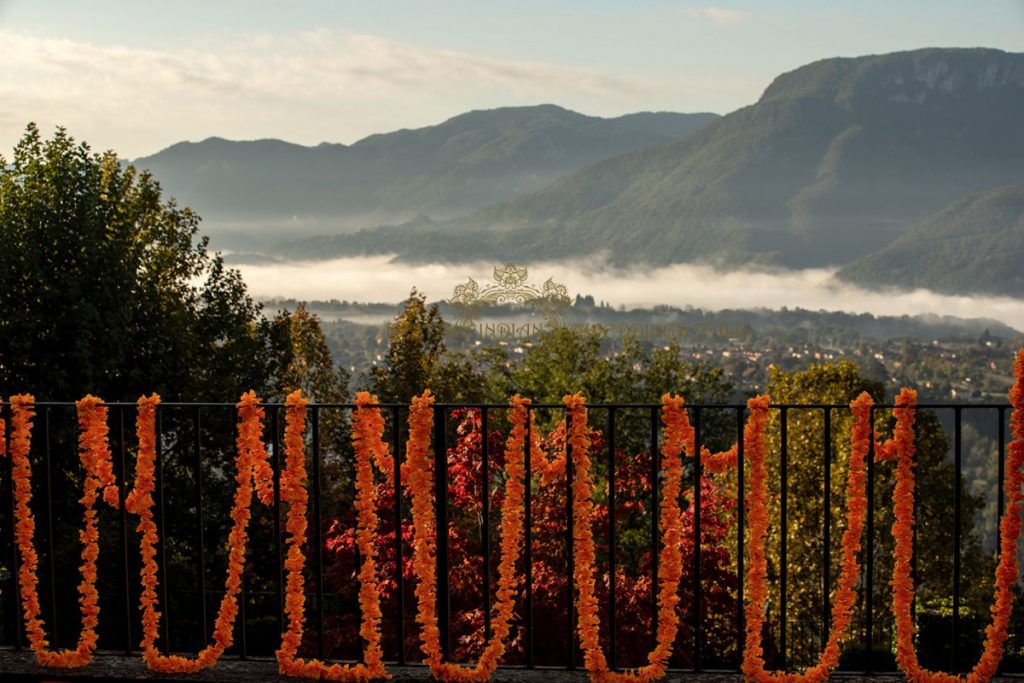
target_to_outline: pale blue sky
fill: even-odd
[[[584,113],[607,116],[642,110],[709,111],[724,113],[754,102],[775,75],[815,60],[936,46],[989,47],[1024,53],[1024,0],[993,0],[986,2],[835,2],[790,0],[777,2],[589,1],[452,2],[301,0],[286,3],[231,0],[156,2],[0,0],[0,151],[7,155],[30,119],[48,130],[59,123],[97,148],[113,148],[126,158],[151,153],[182,139],[276,137],[305,144],[354,141],[370,133],[428,125],[470,109],[554,102]]]

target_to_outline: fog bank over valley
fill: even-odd
[[[656,305],[691,306],[711,311],[741,308],[798,308],[891,316],[932,314],[970,318],[990,318],[1024,331],[1024,300],[991,296],[950,296],[925,290],[876,292],[836,281],[833,269],[820,268],[790,271],[719,271],[705,265],[679,264],[664,267],[623,269],[609,266],[603,257],[561,262],[542,262],[519,264],[529,269],[526,283],[540,289],[548,278],[565,286],[570,297],[590,295],[617,308],[648,308]],[[319,261],[295,261],[237,265],[253,296],[262,299],[278,297],[302,300],[331,300],[392,303],[404,300],[414,286],[431,300],[450,299],[455,286],[473,278],[482,288],[494,283],[494,269],[505,264],[478,262],[473,263],[416,265],[394,262],[390,256],[368,256]]]

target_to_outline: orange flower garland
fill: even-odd
[[[526,457],[543,484],[565,474],[568,445],[572,445],[575,573],[578,632],[590,678],[603,683],[649,681],[663,676],[678,627],[678,586],[682,572],[680,507],[683,452],[691,458],[699,447],[706,472],[724,472],[736,466],[740,444],[713,454],[697,442],[681,397],[662,397],[664,496],[660,548],[657,642],[644,667],[620,673],[610,671],[600,647],[592,530],[593,490],[585,400],[579,394],[563,397],[571,427],[559,426],[552,458],[544,453],[527,398],[512,397],[505,464],[506,494],[501,517],[501,556],[493,636],[472,668],[443,662],[436,613],[436,525],[432,498],[434,483],[431,443],[434,398],[428,390],[412,401],[406,462],[401,467],[401,477],[412,489],[413,561],[423,653],[435,679],[465,682],[489,679],[505,651],[519,582],[514,570],[522,549]],[[289,621],[277,654],[280,674],[343,681],[364,681],[389,677],[382,661],[379,593],[377,589],[375,535],[377,524],[373,466],[392,482],[394,460],[383,437],[384,421],[376,398],[360,392],[353,415],[358,520],[357,541],[361,558],[359,599],[363,617],[359,633],[366,643],[364,664],[346,666],[296,658],[303,634],[305,597],[303,577],[307,503],[304,434],[307,402],[298,391],[287,397],[286,468],[281,474],[281,497],[288,508],[287,580],[285,606]],[[958,676],[921,669],[914,647],[912,558],[916,392],[904,388],[896,399],[894,438],[875,444],[875,460],[896,460],[893,593],[897,661],[910,680],[922,683],[979,683],[995,675],[1006,639],[1018,570],[1016,544],[1020,535],[1024,453],[1024,353],[1021,349],[1014,366],[1016,381],[1011,391],[1013,440],[1007,451],[1006,508],[1000,522],[1000,551],[991,624],[987,628],[983,654],[969,676]],[[77,668],[89,662],[97,644],[98,497],[116,508],[119,502],[107,438],[107,408],[93,395],[78,400],[79,454],[84,472],[81,582],[79,586],[82,629],[75,650],[49,651],[41,618],[31,498],[30,442],[35,406],[32,395],[12,396],[9,425],[0,416],[0,436],[10,428],[10,448],[0,439],[0,456],[11,456],[16,542],[21,561],[18,572],[26,634],[41,666]],[[213,642],[193,659],[161,655],[155,645],[159,630],[156,548],[159,541],[153,515],[155,478],[157,395],[138,400],[139,451],[134,488],[125,500],[126,510],[139,517],[144,660],[151,669],[164,673],[194,672],[214,664],[232,643],[254,491],[263,504],[273,501],[273,475],[262,437],[264,412],[256,395],[248,391],[239,402],[235,489],[225,594],[215,622]],[[768,524],[766,470],[769,397],[748,400],[750,414],[742,439],[750,464],[748,597],[742,671],[748,680],[794,683],[823,683],[838,663],[841,642],[852,620],[862,531],[867,507],[865,463],[870,443],[872,401],[865,392],[850,405],[853,414],[842,566],[834,599],[830,634],[817,664],[801,674],[765,671],[761,639],[768,591],[765,545]]]
[[[90,662],[97,643],[96,629],[99,615],[96,562],[99,553],[96,503],[100,489],[105,488],[104,498],[112,505],[117,506],[117,490],[113,485],[113,476],[107,439],[107,410],[98,397],[88,395],[76,403],[79,425],[79,456],[85,475],[81,502],[84,508],[84,524],[78,536],[83,545],[79,588],[82,625],[76,649],[48,651],[37,590],[37,573],[38,558],[33,541],[35,525],[29,506],[31,498],[31,472],[28,458],[35,399],[29,395],[11,396],[12,418],[11,454],[16,508],[15,534],[20,555],[19,580],[27,636],[40,665],[58,668],[78,668]]]
[[[541,483],[545,485],[564,475],[566,464],[565,435],[565,420],[561,421],[551,435],[554,443],[553,448],[557,451],[554,455],[549,457],[544,451],[541,443],[542,437],[534,423],[534,414],[530,412],[530,463],[532,473],[540,476]]]
[[[359,598],[362,614],[360,633],[366,643],[364,654],[365,662],[351,666],[336,664],[328,665],[317,659],[300,659],[296,657],[303,636],[305,596],[303,572],[305,561],[302,549],[306,541],[308,494],[306,490],[304,439],[305,419],[307,402],[298,390],[287,396],[285,439],[286,467],[281,477],[282,500],[288,507],[286,526],[289,537],[285,566],[288,571],[285,604],[289,624],[276,655],[280,673],[289,676],[344,681],[365,681],[390,677],[382,663],[380,623],[382,615],[377,587],[374,538],[378,523],[371,459],[379,465],[391,457],[382,438],[384,424],[375,398],[363,391],[356,396],[357,407],[353,414],[353,438],[356,454],[356,507],[358,511],[357,543],[363,562],[359,573],[360,587]]]
[[[418,582],[416,588],[418,607],[417,621],[421,627],[421,647],[434,679],[464,683],[487,680],[493,673],[505,650],[518,584],[515,567],[519,557],[523,534],[524,520],[526,426],[529,400],[516,395],[509,401],[512,408],[509,418],[513,425],[507,444],[505,456],[506,490],[500,522],[501,556],[498,569],[499,577],[492,636],[477,662],[472,668],[444,662],[436,613],[435,533],[436,523],[430,498],[433,485],[433,469],[429,454],[429,445],[432,428],[434,398],[427,389],[420,397],[414,397],[410,414],[410,432],[407,450],[407,472],[413,500],[412,511],[414,531],[413,566]]]
[[[156,394],[138,399],[137,431],[139,448],[134,489],[126,498],[126,509],[139,517],[138,531],[142,534],[140,545],[143,564],[141,572],[142,593],[140,599],[143,623],[143,657],[150,669],[163,673],[191,673],[213,665],[232,643],[235,618],[238,610],[237,597],[241,589],[253,484],[257,483],[261,501],[268,505],[272,500],[272,487],[265,485],[268,469],[258,464],[267,456],[262,439],[262,421],[264,413],[254,392],[244,393],[237,405],[240,419],[238,426],[236,468],[236,489],[231,516],[234,522],[229,538],[229,553],[225,595],[222,599],[215,622],[213,643],[202,650],[195,659],[160,654],[156,646],[160,615],[158,610],[156,546],[159,541],[152,509],[154,504],[156,441],[155,418],[160,399]]]
[[[356,399],[357,409],[353,415],[354,420],[358,419],[362,424],[362,438],[354,435],[354,439],[365,438],[364,447],[368,449],[368,454],[389,485],[394,485],[394,461],[388,445],[382,438],[385,427],[384,419],[379,408],[378,398],[364,391],[357,393]],[[400,478],[405,478],[406,465],[402,464],[400,468]],[[359,443],[355,442],[356,448],[360,447]]]
[[[577,588],[577,627],[586,667],[592,680],[602,683],[615,683],[623,681],[651,681],[664,676],[678,628],[678,588],[682,573],[681,540],[681,512],[678,501],[682,479],[682,453],[686,444],[686,411],[681,397],[663,396],[662,420],[665,425],[663,451],[665,474],[663,511],[660,521],[662,536],[658,573],[660,588],[658,598],[659,609],[656,646],[648,655],[648,665],[621,673],[610,671],[599,641],[600,620],[595,592],[595,552],[592,532],[593,484],[590,472],[589,441],[587,434],[587,412],[583,397],[576,394],[563,397],[571,422],[568,440],[572,448],[574,475],[572,488],[574,513],[573,548],[576,563],[574,577]]]
[[[994,602],[991,608],[992,620],[988,626],[982,656],[967,677],[926,670],[920,667],[913,642],[915,629],[911,615],[914,587],[910,565],[913,551],[914,457],[915,447],[913,426],[915,418],[916,392],[906,389],[901,391],[895,411],[897,422],[894,437],[896,462],[895,520],[891,530],[895,539],[894,556],[892,609],[896,624],[897,637],[896,660],[910,680],[920,683],[950,683],[962,681],[973,683],[989,680],[996,672],[1001,659],[1014,599],[1013,588],[1018,580],[1018,566],[1016,548],[1021,529],[1020,511],[1024,461],[1024,349],[1017,353],[1014,368],[1015,382],[1009,394],[1012,407],[1011,426],[1013,436],[1007,455],[1005,490],[1007,504],[1000,522],[1000,552],[995,581]]]
[[[759,411],[760,433],[749,441],[745,433],[745,450],[751,462],[751,491],[748,499],[751,536],[749,549],[750,565],[747,576],[749,600],[745,608],[746,620],[746,639],[742,671],[748,679],[756,681],[785,681],[789,683],[819,683],[827,680],[832,670],[839,664],[840,642],[849,627],[856,598],[855,586],[859,570],[858,555],[867,505],[865,463],[870,444],[871,412],[872,400],[865,391],[851,405],[854,419],[851,431],[851,450],[846,491],[847,511],[846,524],[841,543],[843,551],[842,566],[832,612],[832,620],[828,639],[817,664],[800,674],[765,671],[761,638],[765,614],[767,564],[764,550],[767,527],[764,427],[767,423],[768,397],[759,397],[760,405],[751,405],[751,411]]]

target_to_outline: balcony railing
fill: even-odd
[[[769,542],[778,554],[770,584],[769,666],[797,668],[827,639],[838,539],[843,527],[834,473],[848,430],[850,407],[843,404],[774,404],[770,457],[778,517]],[[195,653],[210,637],[213,604],[222,594],[228,504],[236,409],[229,403],[163,403],[158,410],[156,517],[159,533],[161,649]],[[506,431],[507,404],[435,405],[434,465],[436,477],[438,614],[445,656],[459,655],[459,643],[490,637],[500,479],[493,466]],[[626,658],[621,640],[636,614],[657,615],[660,403],[588,405],[590,428],[600,432],[601,450],[592,454],[605,487],[606,518],[598,571],[608,578],[602,597],[602,638],[613,667],[643,664]],[[965,588],[985,577],[963,574],[966,547],[979,545],[989,560],[998,539],[980,539],[965,511],[966,495],[1001,517],[1009,404],[919,404],[936,415],[950,447],[943,457],[953,466],[949,518],[928,523],[951,524],[952,547],[927,550],[949,561],[948,609],[933,614],[930,628],[948,629],[948,638],[927,635],[945,649],[936,665],[958,672],[973,665],[969,644],[977,639],[979,615],[965,613]],[[351,453],[346,430],[353,404],[309,404],[306,452],[310,463],[310,537],[307,553],[307,623],[309,655],[347,659],[359,658],[358,612],[342,590],[351,575],[337,558],[352,500]],[[729,586],[712,585],[701,554],[716,551],[705,542],[691,542],[686,581],[681,587],[685,641],[677,639],[674,669],[737,671],[744,642],[745,490],[742,444],[746,405],[688,405],[698,443],[741,444],[737,472],[715,483],[727,499],[735,496],[724,565],[733,580]],[[523,585],[516,607],[518,635],[511,666],[581,668],[573,601],[571,459],[562,496],[544,498],[527,460],[525,543],[521,563]],[[73,403],[39,402],[32,444],[33,498],[43,611],[52,646],[74,643],[79,625],[76,597],[80,482]],[[280,496],[270,508],[255,506],[233,655],[243,658],[272,655],[284,626],[284,540]],[[867,672],[893,670],[891,617],[883,595],[893,560],[879,551],[889,531],[875,523],[892,504],[877,497],[891,475],[868,458],[867,511],[857,620],[845,642],[844,668]],[[140,639],[137,534],[123,509],[101,512],[100,588],[100,649],[136,653]],[[409,574],[403,571],[408,553],[409,503],[395,486],[381,520],[383,581],[388,583],[383,626],[386,659],[401,664],[418,661]],[[25,644],[18,593],[12,482],[9,457],[0,466],[0,645],[21,649]],[[133,477],[135,403],[109,403],[110,440],[121,498]],[[282,466],[283,404],[267,403],[265,436],[277,485]],[[384,404],[388,439],[395,456],[395,476],[405,451],[407,405]],[[819,547],[815,583],[793,584],[790,562],[795,547],[811,540]],[[468,566],[476,573],[479,617],[460,621],[451,581],[464,582]],[[689,534],[702,540],[702,480],[688,463]],[[801,467],[815,467],[801,478],[821,485],[818,499],[793,500],[794,454],[799,453]],[[994,458],[986,484],[964,481],[967,439],[974,459]],[[562,404],[530,407],[545,431],[566,414]],[[451,485],[480,495],[471,508],[448,498]],[[874,405],[872,426],[883,430],[893,405]],[[538,552],[565,558],[563,567],[547,560],[542,578],[536,575]],[[635,605],[637,581],[650,582],[646,606]],[[730,614],[709,613],[708,602],[731,605]],[[791,599],[798,587],[804,607],[795,615]],[[540,510],[556,498],[565,510]],[[1017,671],[1013,658],[1004,660],[1004,672]],[[627,477],[643,478],[639,494]],[[916,533],[913,575],[919,576]],[[449,526],[469,525],[454,537]],[[565,521],[552,535],[551,519]],[[627,501],[642,512],[623,512]]]

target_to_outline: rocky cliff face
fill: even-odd
[[[916,51],[858,58],[836,58],[816,62],[779,76],[766,90],[760,101],[765,102],[778,98],[816,97],[831,100],[851,108],[867,104],[876,106],[882,103],[923,104],[936,98],[966,98],[985,91],[1004,91],[1009,95],[1021,95],[1024,90],[1024,55],[988,49],[926,49]]]

